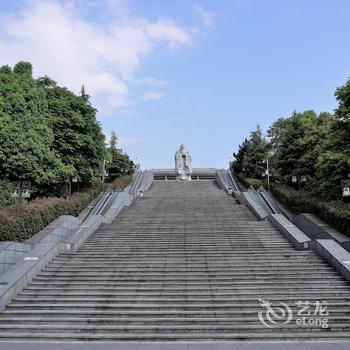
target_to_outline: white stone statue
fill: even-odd
[[[176,179],[179,180],[191,180],[192,167],[191,165],[192,159],[185,145],[181,144],[180,149],[176,151],[175,156],[175,169]]]

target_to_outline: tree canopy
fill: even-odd
[[[246,177],[253,177],[260,178],[259,160],[268,155],[270,162],[270,173],[275,181],[282,182],[292,186],[292,176],[296,176],[299,183],[302,177],[306,177],[306,181],[303,185],[308,192],[328,198],[339,198],[341,194],[341,180],[349,178],[350,174],[350,80],[336,90],[335,95],[339,104],[333,115],[327,112],[318,113],[310,109],[300,113],[294,111],[290,117],[277,119],[267,130],[268,142],[266,142],[260,129],[252,132],[249,138],[244,140],[238,148],[238,152],[234,154],[234,160],[232,164],[232,170]]]
[[[243,173],[247,177],[255,178],[259,179],[262,177],[262,173],[265,171],[264,160],[266,160],[268,148],[268,145],[264,137],[261,127],[258,124],[255,130],[251,132],[249,138],[246,138],[243,142],[239,147],[238,152],[233,154],[234,158],[232,165],[233,170],[238,173]]]
[[[108,175],[111,182],[116,178],[122,175],[127,175],[132,174],[136,170],[136,166],[129,156],[121,150],[122,149],[117,148],[118,143],[118,139],[115,132],[113,131],[110,139],[108,151],[109,152]]]
[[[77,95],[65,88],[58,86],[56,82],[47,76],[36,79],[32,77],[32,65],[28,62],[21,61],[16,64],[13,69],[7,65],[0,67],[0,180],[7,181],[31,181],[34,194],[39,195],[56,195],[63,194],[68,184],[73,178],[77,179],[76,187],[87,187],[101,180],[103,169],[103,165],[110,151],[105,147],[105,138],[96,117],[97,111],[90,103],[89,98],[84,89],[82,95]],[[118,173],[127,173],[133,170],[126,160],[122,165],[119,160]],[[129,157],[120,151],[116,150],[121,159]],[[117,156],[114,155],[114,164]]]

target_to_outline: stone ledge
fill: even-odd
[[[32,237],[24,242],[5,242],[0,245],[0,275],[8,270],[24,257],[28,253],[39,243],[50,243],[48,242],[56,243],[67,237],[76,230],[81,222],[81,220],[75,217],[68,215],[62,215]]]
[[[294,224],[308,236],[313,240],[320,239],[333,239],[346,249],[350,250],[350,238],[331,227],[311,213],[304,213],[296,216],[291,220]]]
[[[268,217],[268,221],[292,243],[297,250],[307,250],[312,248],[313,243],[311,239],[307,236],[287,219],[283,214],[270,214]]]
[[[20,242],[0,242],[0,276],[9,269],[18,261],[24,256],[31,251],[33,245],[29,244]]]
[[[336,242],[332,239],[317,239],[313,248],[314,252],[315,251],[331,264],[346,280],[350,281],[350,253],[347,251]]]
[[[62,215],[50,224],[45,227],[45,228],[29,239],[24,242],[34,245],[38,243],[53,241],[58,242],[59,240],[68,236],[78,228],[82,221],[74,216],[66,215]]]
[[[241,196],[237,198],[239,202],[245,204],[253,213],[259,220],[266,220],[269,214],[258,202],[256,202],[249,192],[242,192]]]
[[[63,243],[48,242],[46,243],[38,243],[30,253],[25,255],[21,261],[11,268],[4,274],[0,278],[0,310],[3,310],[8,303],[29,283],[30,283],[35,276],[58,254],[63,250]]]
[[[124,206],[128,206],[131,204],[131,200],[130,195],[126,192],[118,192],[112,199],[111,205],[108,209],[103,215],[103,222],[112,222],[119,213],[123,208]]]

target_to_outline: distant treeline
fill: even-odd
[[[7,65],[0,67],[0,193],[9,190],[13,181],[31,181],[33,196],[57,196],[64,195],[67,191],[67,187],[73,184],[74,190],[94,185],[103,178],[103,171],[112,167],[114,176],[133,172],[134,164],[121,150],[116,148],[116,137],[111,148],[105,145],[105,137],[96,118],[97,111],[91,104],[88,96],[84,91],[78,96],[66,88],[58,86],[56,82],[46,76],[36,79],[32,78],[32,65],[28,62],[20,61],[12,68]],[[2,195],[3,200],[8,197]]]
[[[333,114],[326,112],[318,114],[312,110],[308,110],[301,113],[294,112],[290,117],[277,119],[268,129],[266,138],[259,126],[239,146],[238,150],[234,155],[234,159],[231,165],[232,171],[245,177],[261,179],[266,167],[264,160],[268,159],[269,161],[271,179],[275,182],[285,184],[297,188],[301,187],[307,192],[312,195],[330,199],[341,198],[341,180],[349,179],[350,173],[350,79],[344,85],[336,89],[335,96],[339,104]],[[292,182],[292,176],[297,178],[297,182]]]

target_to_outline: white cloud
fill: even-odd
[[[196,11],[205,27],[209,27],[213,25],[214,23],[214,17],[215,17],[214,13],[206,11],[201,5],[197,4],[194,5],[195,11]]]
[[[145,138],[141,136],[136,136],[138,137],[131,137],[127,138],[121,137],[119,140],[119,145],[122,146],[129,145],[133,145],[141,143],[145,140]]]
[[[46,74],[77,93],[84,82],[87,92],[93,97],[93,102],[105,110],[114,109],[121,106],[126,106],[131,103],[130,85],[133,81],[139,79],[135,75],[143,57],[151,55],[159,45],[164,45],[171,50],[183,48],[191,43],[194,34],[193,30],[180,25],[170,18],[164,18],[153,21],[146,18],[132,17],[129,12],[125,1],[117,0],[94,1],[86,2],[103,12],[102,8],[107,4],[111,14],[104,22],[88,20],[84,13],[70,1],[40,0],[36,1],[26,1],[18,14],[0,18],[0,64],[14,64],[20,60],[27,60],[33,63],[35,75],[40,76]]]
[[[142,96],[142,98],[145,100],[149,100],[154,99],[152,100],[157,100],[161,99],[164,95],[164,92],[151,90],[146,90]]]
[[[167,82],[163,80],[158,79],[151,77],[146,77],[142,79],[144,83],[149,84],[147,85],[158,87],[167,85]]]

